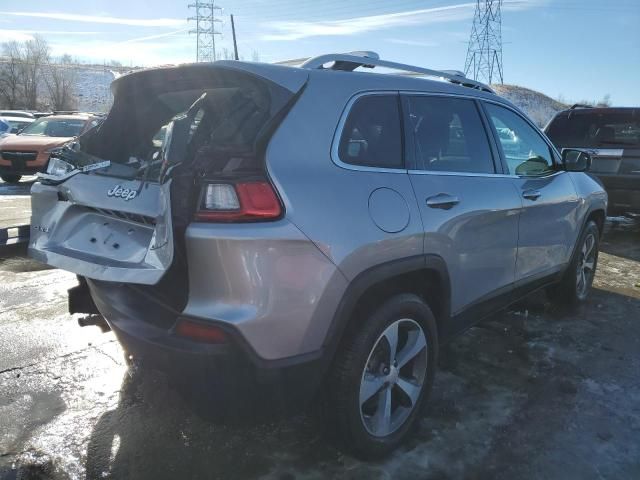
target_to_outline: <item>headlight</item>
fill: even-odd
[[[47,169],[47,174],[57,177],[62,177],[69,173],[75,169],[75,167],[69,163],[65,161],[55,157],[51,157],[48,164]]]

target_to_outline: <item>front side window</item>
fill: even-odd
[[[413,160],[412,169],[432,171],[483,173],[496,173],[487,136],[478,110],[473,100],[447,97],[417,96],[408,96],[406,103],[408,107],[408,118],[406,122],[408,149]]]
[[[497,136],[502,148],[510,174],[522,176],[539,176],[548,174],[554,171],[551,149],[539,133],[521,117],[509,109],[487,102],[486,107],[491,122],[496,131]]]
[[[350,111],[343,129],[339,145],[338,154],[341,161],[353,165],[383,168],[403,168],[400,116],[397,95],[371,95],[360,98],[356,101]]]

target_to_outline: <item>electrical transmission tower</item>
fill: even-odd
[[[215,5],[214,0],[196,0],[194,4],[189,4],[188,8],[195,10],[195,16],[187,18],[190,21],[196,21],[196,30],[192,30],[188,33],[196,33],[197,56],[196,56],[197,62],[212,62],[216,60],[215,36],[222,34],[216,30],[216,25],[220,23],[220,19],[216,18],[216,13],[222,9]]]
[[[472,79],[490,84],[496,81],[503,83],[501,20],[501,8],[502,0],[476,0],[476,7],[465,64],[465,76],[472,75]]]

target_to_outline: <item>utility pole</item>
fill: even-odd
[[[222,21],[216,17],[216,13],[222,9],[215,5],[215,0],[196,0],[195,3],[187,5],[189,9],[195,9],[195,16],[188,18],[188,21],[196,21],[196,30],[192,30],[188,33],[196,33],[196,62],[212,62],[216,60],[215,36],[222,34],[214,27]]]
[[[235,60],[239,60],[237,45],[236,38],[235,26],[234,21],[234,17],[232,13],[230,16],[232,31],[234,50],[234,56]]]
[[[501,29],[501,8],[502,0],[476,0],[476,6],[466,59],[464,72],[466,76],[470,75],[475,80],[490,84],[496,81],[503,83],[502,42]]]

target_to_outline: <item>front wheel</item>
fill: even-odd
[[[589,221],[584,228],[578,242],[577,248],[571,262],[560,283],[556,286],[550,287],[549,292],[550,296],[555,303],[569,305],[575,305],[586,300],[591,289],[596,270],[599,250],[599,243],[600,233],[598,227],[594,221]]]
[[[357,326],[345,340],[332,371],[329,386],[329,413],[342,443],[356,454],[366,458],[376,458],[389,453],[401,443],[415,424],[432,384],[435,372],[438,345],[435,319],[426,303],[414,294],[402,294],[391,298]]]
[[[21,178],[21,175],[11,174],[2,174],[4,175],[0,175],[0,177],[4,182],[12,184],[15,184],[19,182]]]

